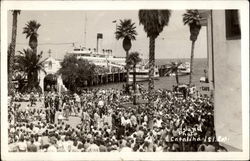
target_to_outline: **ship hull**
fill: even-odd
[[[149,70],[147,69],[136,69],[136,82],[148,81],[149,80],[149,76],[148,74]],[[159,79],[160,75],[159,77],[159,73],[158,68],[155,68],[154,79]],[[129,82],[133,82],[133,72],[131,69],[129,76]]]
[[[136,82],[141,82],[150,80],[149,79],[148,75],[147,77],[137,76],[136,76]],[[129,82],[133,82],[133,76],[131,77],[129,77]],[[154,76],[154,79],[157,80],[159,79],[159,76]]]

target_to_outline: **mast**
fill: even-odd
[[[86,39],[87,31],[86,33],[87,23],[87,15],[85,11],[84,16],[85,14],[85,19],[84,23],[85,21],[84,26],[84,47],[86,48],[87,47],[86,43]]]

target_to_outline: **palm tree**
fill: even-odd
[[[133,70],[133,84],[134,96],[133,103],[135,106],[136,102],[136,94],[135,96],[136,92],[136,66],[140,61],[141,63],[141,58],[139,57],[139,53],[137,52],[131,52],[128,56],[126,63],[129,65],[127,66],[132,66]]]
[[[177,68],[183,63],[179,62],[178,63],[176,62],[171,62],[170,71],[170,72],[175,74],[175,75],[177,86],[179,85],[179,81],[178,72],[179,69]]]
[[[115,34],[117,40],[122,39],[123,39],[123,47],[126,52],[126,61],[127,61],[129,50],[131,49],[132,43],[131,45],[131,40],[136,40],[136,37],[137,33],[135,29],[135,23],[132,23],[131,19],[123,19],[125,20],[120,20],[120,24],[117,26]],[[127,75],[127,86],[128,88],[129,80],[129,72],[128,65],[126,65]]]
[[[13,72],[14,60],[15,55],[13,56],[11,56],[11,44],[8,45],[7,55],[7,59],[8,63],[7,61],[8,66],[7,64],[8,78],[8,80],[9,86],[11,82],[10,81],[9,77],[10,77],[12,73],[9,72]],[[12,62],[10,62],[11,60]],[[11,63],[11,65],[9,64]]]
[[[41,72],[46,72],[43,65],[45,60],[42,61],[41,59],[42,57],[42,52],[39,54],[38,55],[33,52],[33,50],[29,49],[23,49],[23,51],[19,51],[20,54],[17,59],[17,63],[20,69],[27,74],[28,83],[27,88],[28,86],[28,89],[38,88],[39,83],[38,80],[38,73]]]
[[[38,39],[38,35],[37,31],[41,25],[41,24],[36,22],[35,20],[30,20],[32,21],[28,21],[28,22],[24,28],[23,29],[23,34],[26,34],[26,38],[29,38],[29,44],[30,48],[34,51],[35,54],[37,54],[37,50],[38,42],[37,37]]]
[[[9,86],[8,85],[9,92],[11,92],[10,89],[11,90],[13,85],[12,84],[12,80],[13,68],[15,52],[16,43],[17,27],[17,17],[19,13],[20,15],[20,10],[16,10],[12,11],[13,18],[12,29],[12,36],[11,43],[9,47],[8,56],[9,60],[8,61],[8,82],[9,80],[8,84]]]
[[[155,58],[155,40],[158,36],[163,30],[164,27],[168,25],[169,20],[171,13],[171,11],[169,10],[139,10],[139,15],[138,13],[139,18],[139,22],[144,26],[144,29],[147,34],[147,37],[149,37],[149,88],[148,86],[149,92],[149,103],[152,103],[153,97],[152,95],[154,87],[154,82],[153,75],[154,77]]]
[[[193,65],[194,49],[195,45],[195,41],[196,41],[199,34],[201,28],[201,24],[200,23],[201,17],[198,11],[199,10],[187,10],[186,13],[183,14],[183,19],[184,25],[188,24],[190,29],[190,40],[192,41],[191,54],[190,65],[190,69],[189,86],[190,86],[192,82]]]

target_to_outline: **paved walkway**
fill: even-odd
[[[31,106],[33,107],[28,107],[29,104],[30,106],[30,102],[15,102],[13,103],[21,104],[20,110],[21,109],[23,110],[27,108],[28,109],[43,109],[44,107],[44,103],[42,102],[36,102],[36,105]],[[75,128],[77,125],[81,123],[81,118],[78,116],[69,116],[69,120],[63,120],[64,123],[65,121],[65,123],[70,125],[70,126]],[[136,106],[131,103],[133,102],[129,102],[122,105],[126,108],[130,107],[134,108],[132,107]],[[137,101],[137,105],[141,103],[146,103],[145,101],[139,100]],[[150,125],[152,124],[151,122],[152,120],[150,121]],[[57,120],[54,122],[57,123]]]
[[[43,109],[44,107],[44,103],[42,102],[36,102],[36,105],[31,106],[33,107],[28,107],[29,104],[30,106],[30,102],[15,102],[13,103],[21,104],[20,110],[21,108],[21,110],[28,109]],[[64,120],[65,123],[70,125],[72,127],[76,127],[76,125],[81,123],[81,121],[80,117],[75,116],[71,116],[70,115],[69,120]]]

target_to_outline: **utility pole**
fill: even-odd
[[[48,51],[49,57],[51,57],[51,53],[52,53],[50,48]]]

